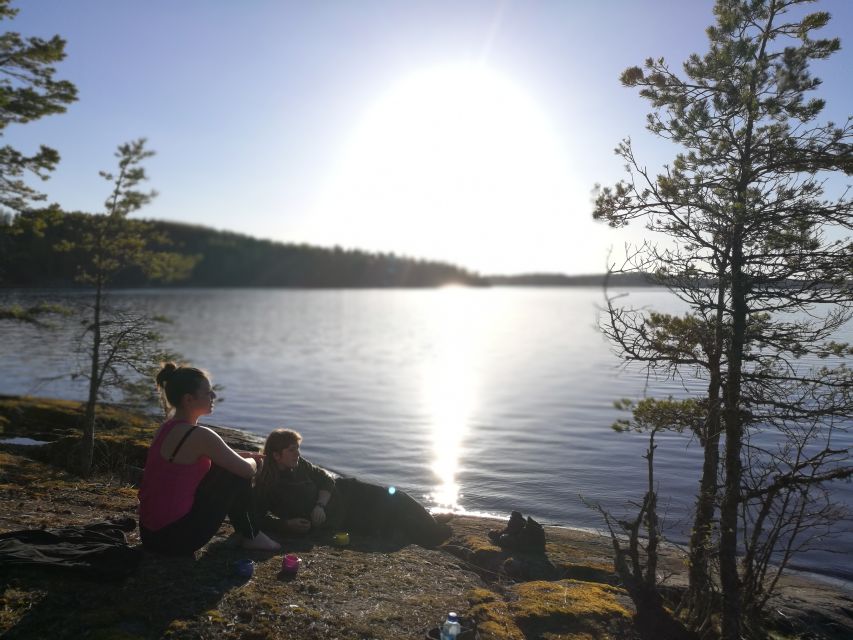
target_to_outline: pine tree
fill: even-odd
[[[145,138],[118,146],[117,153],[118,165],[116,173],[103,171],[99,174],[111,184],[111,192],[105,203],[105,213],[95,215],[78,241],[63,241],[56,249],[72,252],[76,256],[78,267],[77,280],[92,289],[92,303],[86,323],[86,337],[83,350],[87,356],[88,366],[81,374],[89,380],[79,467],[82,475],[88,475],[92,470],[97,403],[106,389],[113,388],[127,388],[132,385],[134,374],[152,377],[152,367],[166,356],[159,344],[159,336],[153,327],[151,319],[126,309],[112,307],[107,304],[108,289],[118,274],[129,268],[141,269],[148,277],[162,281],[181,279],[190,272],[196,260],[193,256],[150,249],[152,244],[166,245],[167,239],[153,230],[150,223],[129,219],[130,215],[143,207],[157,195],[154,191],[141,191],[138,186],[148,178],[142,163],[154,153],[147,149]]]
[[[71,82],[55,79],[56,70],[53,65],[65,58],[65,41],[56,35],[48,40],[35,37],[24,38],[17,32],[5,32],[0,37],[0,136],[9,124],[22,124],[34,121],[46,116],[65,112],[66,106],[76,100],[76,88]],[[37,153],[29,155],[8,145],[0,147],[0,213],[6,216],[23,210],[44,196],[28,185],[23,178],[28,174],[45,180],[59,161],[59,155],[54,149],[42,145]],[[0,20],[13,18],[19,11],[9,6],[11,0],[0,0]]]
[[[843,418],[853,413],[853,378],[841,361],[813,371],[800,362],[805,355],[839,360],[852,352],[849,346],[831,342],[832,334],[851,317],[853,306],[853,245],[848,234],[853,224],[853,205],[846,192],[828,198],[825,177],[853,173],[852,124],[816,123],[825,101],[806,96],[821,84],[809,71],[810,62],[827,58],[841,47],[838,38],[813,38],[831,19],[826,12],[804,14],[799,7],[809,0],[717,0],[714,11],[718,22],[707,30],[711,49],[703,56],[691,55],[678,75],[661,57],[624,71],[622,84],[638,88],[654,109],[648,116],[649,131],[682,147],[671,165],[655,176],[638,161],[628,139],[616,151],[627,162],[628,178],[598,192],[593,216],[617,227],[642,219],[650,230],[667,235],[673,244],[663,247],[647,244],[636,249],[622,268],[649,271],[691,306],[683,318],[611,306],[604,330],[622,348],[625,359],[644,362],[656,370],[699,377],[707,382],[704,422],[696,428],[705,455],[690,550],[690,614],[697,629],[709,620],[710,566],[717,502],[723,638],[738,639],[749,630],[750,616],[757,613],[752,590],[744,588],[754,567],[738,564],[739,526],[759,526],[758,539],[767,533],[761,502],[783,487],[805,491],[849,474],[848,451],[825,446],[817,457],[806,459],[805,452],[828,433],[843,427]],[[781,443],[777,449],[760,451],[750,443],[752,431],[773,429]],[[787,502],[786,518],[797,517]],[[722,496],[716,491],[722,470]]]

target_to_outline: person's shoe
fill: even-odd
[[[507,526],[502,530],[493,530],[488,532],[489,539],[494,543],[500,546],[511,546],[515,538],[522,532],[525,526],[525,521],[523,515],[517,511],[512,511]]]
[[[282,548],[280,544],[262,532],[260,532],[253,538],[243,538],[242,545],[243,549],[252,550],[274,552],[278,551]]]
[[[540,553],[544,553],[546,542],[544,528],[536,521],[529,516],[525,525],[518,537],[518,549],[524,551]]]

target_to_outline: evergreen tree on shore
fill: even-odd
[[[629,139],[616,149],[627,164],[629,178],[599,191],[593,216],[617,228],[637,219],[675,242],[671,247],[641,246],[618,271],[651,271],[692,309],[683,318],[620,307],[612,299],[603,329],[627,358],[666,375],[697,376],[707,382],[703,419],[695,430],[705,455],[690,546],[690,587],[686,609],[694,629],[707,631],[715,607],[712,557],[718,557],[723,638],[735,640],[754,632],[774,576],[767,574],[767,559],[781,549],[786,563],[800,536],[807,536],[814,516],[824,525],[832,510],[814,510],[824,483],[851,475],[848,450],[832,447],[833,436],[853,411],[853,377],[840,360],[851,353],[850,346],[833,342],[832,336],[853,314],[853,291],[848,280],[853,270],[853,204],[847,194],[827,197],[825,177],[853,173],[853,126],[849,117],[844,124],[816,123],[825,101],[807,95],[821,84],[809,71],[809,63],[829,57],[841,47],[838,39],[813,37],[831,18],[826,12],[802,13],[806,0],[718,0],[713,8],[718,22],[707,30],[711,47],[705,56],[691,55],[678,75],[661,57],[624,71],[622,84],[637,88],[652,106],[647,129],[683,148],[661,174],[653,175],[636,157]],[[752,435],[763,430],[775,433],[775,446],[759,445]],[[803,356],[826,359],[829,366],[810,368],[803,364]],[[738,553],[744,544],[756,551],[739,562]]]
[[[105,203],[105,213],[90,216],[86,230],[74,241],[64,240],[55,248],[74,254],[76,266],[76,280],[92,290],[91,307],[86,309],[84,352],[89,364],[81,374],[89,380],[89,387],[84,419],[79,466],[82,475],[87,476],[91,473],[94,456],[94,439],[97,405],[104,391],[109,388],[128,389],[139,375],[152,380],[157,364],[168,357],[160,345],[160,338],[149,317],[108,305],[107,293],[116,275],[129,267],[138,268],[150,277],[161,280],[180,279],[191,271],[194,261],[191,257],[152,249],[151,244],[158,241],[163,242],[148,223],[129,219],[130,215],[145,206],[157,193],[138,190],[140,184],[148,179],[142,163],[154,153],[145,147],[145,138],[119,145],[115,155],[118,161],[115,173],[103,171],[99,174],[111,184],[111,192]]]
[[[70,81],[55,79],[56,70],[53,65],[65,58],[65,41],[56,35],[48,40],[36,37],[23,38],[19,33],[9,31],[0,35],[0,136],[10,124],[22,124],[34,121],[46,116],[65,112],[67,105],[76,100],[76,88]],[[45,180],[59,161],[59,154],[52,148],[42,145],[36,153],[29,155],[9,145],[0,146],[0,213],[8,216],[29,207],[33,201],[41,200],[45,197],[23,181],[27,174]],[[18,10],[10,6],[10,0],[0,0],[0,20],[15,18]]]

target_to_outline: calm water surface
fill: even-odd
[[[246,429],[263,437],[272,427],[289,426],[304,434],[304,456],[336,471],[404,489],[435,507],[505,516],[513,508],[549,523],[598,528],[601,518],[583,504],[578,495],[616,509],[644,494],[646,437],[612,432],[608,425],[623,414],[612,408],[613,399],[659,393],[684,395],[684,382],[648,380],[641,369],[624,369],[596,327],[597,308],[603,301],[601,289],[561,288],[436,289],[432,290],[157,290],[117,292],[113,300],[171,318],[169,346],[213,374],[225,397],[208,422]],[[71,342],[78,329],[74,324],[49,332],[5,323],[0,344],[0,393],[84,398],[83,386],[64,375],[73,367]],[[672,537],[683,540],[697,483],[702,450],[688,435],[660,435],[656,471]],[[832,541],[836,553],[812,551],[800,561],[804,568],[853,578],[853,536],[847,534]],[[665,290],[632,290],[627,301],[665,311],[681,311],[680,303]],[[1,302],[26,302],[46,297],[45,292],[0,293]],[[848,482],[834,489],[842,501],[853,506],[853,490]],[[63,292],[48,297],[72,303],[81,296]],[[835,445],[851,446],[851,433]]]

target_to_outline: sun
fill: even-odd
[[[507,77],[481,64],[456,64],[425,69],[404,78],[376,100],[347,141],[317,208],[316,225],[326,242],[446,260],[471,268],[492,273],[513,269],[526,252],[536,252],[536,232],[567,214],[570,178],[564,151],[548,120],[530,95]]]

